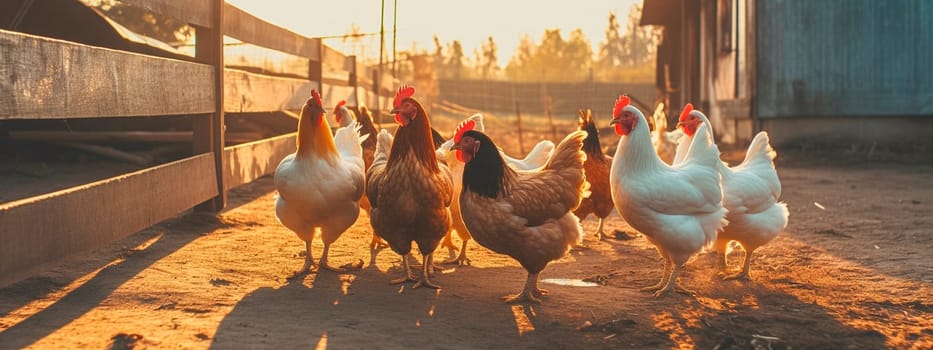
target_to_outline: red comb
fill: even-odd
[[[404,99],[414,96],[415,90],[412,86],[406,85],[402,85],[399,89],[393,102],[393,107],[398,107]]]
[[[679,120],[681,121],[685,121],[690,113],[694,110],[692,103],[687,103],[689,104],[686,104],[680,116]]]
[[[618,116],[622,109],[630,104],[630,98],[626,95],[620,95],[615,104],[615,106],[613,112],[613,116]]]
[[[312,89],[311,92],[311,98],[313,98],[318,105],[319,106],[323,107],[322,99],[320,94],[316,89]]]
[[[454,142],[458,144],[462,136],[466,131],[473,130],[475,126],[475,120],[466,120],[459,124],[455,134]]]
[[[334,114],[337,114],[337,111],[342,107],[346,105],[346,100],[342,100],[335,106],[334,110]]]

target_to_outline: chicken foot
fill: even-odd
[[[596,232],[596,236],[598,240],[602,240],[611,238],[612,237],[606,234],[605,234],[604,230],[603,230],[605,218],[599,218],[597,231]]]
[[[662,255],[665,261],[665,264],[662,273],[662,277],[660,281],[656,284],[652,286],[641,288],[640,291],[647,292],[656,292],[660,290],[666,286],[669,282],[669,278],[672,272],[674,264],[672,260],[667,257],[666,255]]]
[[[390,284],[399,284],[411,281],[417,281],[412,274],[410,265],[408,259],[410,253],[402,256],[403,270],[403,277],[401,278],[390,280]]]
[[[526,301],[533,303],[541,303],[540,297],[548,294],[548,291],[537,287],[539,273],[529,273],[522,291],[518,294],[505,296],[501,298],[507,303],[517,303]]]
[[[457,264],[460,266],[466,266],[471,265],[471,260],[466,255],[466,250],[467,244],[469,240],[462,240],[462,246],[460,252],[457,257],[443,261],[441,264]]]
[[[319,262],[318,266],[335,272],[345,272],[346,270],[342,268],[337,267],[333,267],[328,264],[327,263],[328,254],[330,246],[330,243],[325,243],[323,252]],[[310,249],[308,255],[310,258]]]
[[[742,270],[738,272],[724,276],[722,280],[732,280],[736,279],[747,280],[749,275],[750,265],[752,258],[752,252],[746,251],[744,260]]]
[[[695,292],[684,288],[678,285],[676,278],[682,268],[682,267],[676,264],[673,264],[673,268],[665,286],[653,294],[655,297],[659,297],[671,290],[684,294],[695,296],[696,294]]]
[[[374,232],[372,235],[372,237],[369,247],[370,245],[370,250],[375,250],[384,248],[388,247],[388,243]]]
[[[416,282],[412,287],[413,290],[422,286],[434,289],[439,289],[439,286],[430,281],[429,277],[431,268],[422,268],[421,279]],[[433,254],[423,254],[423,266],[428,267],[433,267]]]

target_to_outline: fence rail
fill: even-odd
[[[197,40],[195,63],[104,48],[0,29],[0,76],[13,77],[12,81],[0,82],[0,120],[31,119],[110,118],[192,115],[193,137],[191,157],[59,191],[0,204],[0,287],[18,281],[70,254],[97,248],[196,206],[217,211],[226,205],[226,191],[273,172],[279,161],[295,149],[294,132],[225,148],[225,112],[273,112],[299,109],[313,88],[321,90],[327,106],[345,98],[352,106],[375,100],[380,91],[385,101],[391,92],[392,77],[369,77],[353,56],[347,56],[322,44],[321,39],[305,37],[264,21],[221,0],[176,1],[172,0],[123,0],[130,4],[189,23],[196,28]],[[224,35],[255,45],[307,59],[308,73],[305,79],[276,77],[224,67]],[[385,87],[377,90],[371,81],[381,81]]]

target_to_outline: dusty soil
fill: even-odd
[[[288,279],[303,264],[303,242],[276,221],[272,211],[274,191],[269,177],[231,191],[229,208],[218,215],[188,213],[132,235],[108,248],[67,257],[59,266],[0,291],[0,348],[309,348],[326,349],[465,348],[824,349],[933,349],[933,167],[932,163],[827,161],[789,152],[779,158],[779,170],[791,215],[788,230],[757,252],[749,282],[721,281],[716,275],[713,255],[701,252],[687,266],[680,283],[699,292],[696,297],[675,293],[658,298],[637,289],[656,283],[663,265],[657,252],[642,236],[629,240],[598,241],[588,234],[583,248],[551,264],[542,274],[542,279],[604,279],[607,285],[588,287],[542,283],[551,292],[540,305],[507,305],[498,297],[519,291],[526,273],[515,261],[471,243],[472,266],[438,269],[435,281],[443,286],[440,291],[388,284],[400,271],[400,258],[389,250],[376,252],[373,265],[367,244],[371,230],[366,212],[331,248],[331,262],[336,265],[363,263],[363,268],[341,273],[326,271]],[[613,214],[606,227],[633,232],[619,216]],[[586,232],[593,233],[597,221],[591,217],[584,221]],[[743,252],[738,248],[729,256],[735,269]],[[514,150],[516,142],[499,133],[508,149]],[[320,254],[322,243],[314,242],[315,256]],[[525,137],[526,144],[533,142],[540,133]]]

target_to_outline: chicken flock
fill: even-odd
[[[538,302],[548,292],[538,287],[538,277],[550,262],[560,259],[583,240],[582,220],[592,213],[599,221],[596,236],[605,239],[604,221],[614,209],[630,225],[654,245],[664,262],[659,283],[642,289],[659,296],[672,291],[696,294],[678,284],[677,277],[692,256],[705,249],[724,255],[719,261],[724,279],[747,279],[753,252],[776,237],[787,226],[789,211],[780,200],[781,186],[773,161],[776,155],[765,131],[755,136],[741,164],[731,167],[721,160],[708,117],[688,103],[674,131],[667,131],[663,107],[653,112],[654,131],[645,115],[623,95],[615,101],[607,125],[620,137],[614,155],[608,156],[599,143],[599,127],[590,109],[579,110],[579,128],[565,136],[558,144],[541,140],[525,158],[508,156],[485,131],[482,113],[465,118],[447,140],[431,124],[431,120],[411,86],[401,86],[393,102],[396,131],[377,130],[367,108],[352,109],[343,100],[333,109],[338,128],[332,135],[320,94],[314,89],[300,112],[295,153],[284,158],[275,171],[275,214],[278,221],[306,244],[305,264],[295,275],[324,269],[344,270],[327,264],[329,246],[357,220],[361,209],[368,212],[372,230],[370,266],[379,250],[388,247],[401,258],[402,275],[391,283],[415,282],[412,287],[440,288],[432,279],[436,248],[446,247],[452,258],[441,263],[468,265],[467,244],[471,240],[492,251],[515,259],[529,274],[520,293],[503,298],[509,302]],[[746,253],[740,270],[728,274],[724,251],[731,241],[741,245]],[[313,260],[312,240],[319,236],[325,246],[318,261]],[[411,264],[413,246],[423,258],[420,266]],[[454,232],[463,241],[459,249],[450,240]]]

